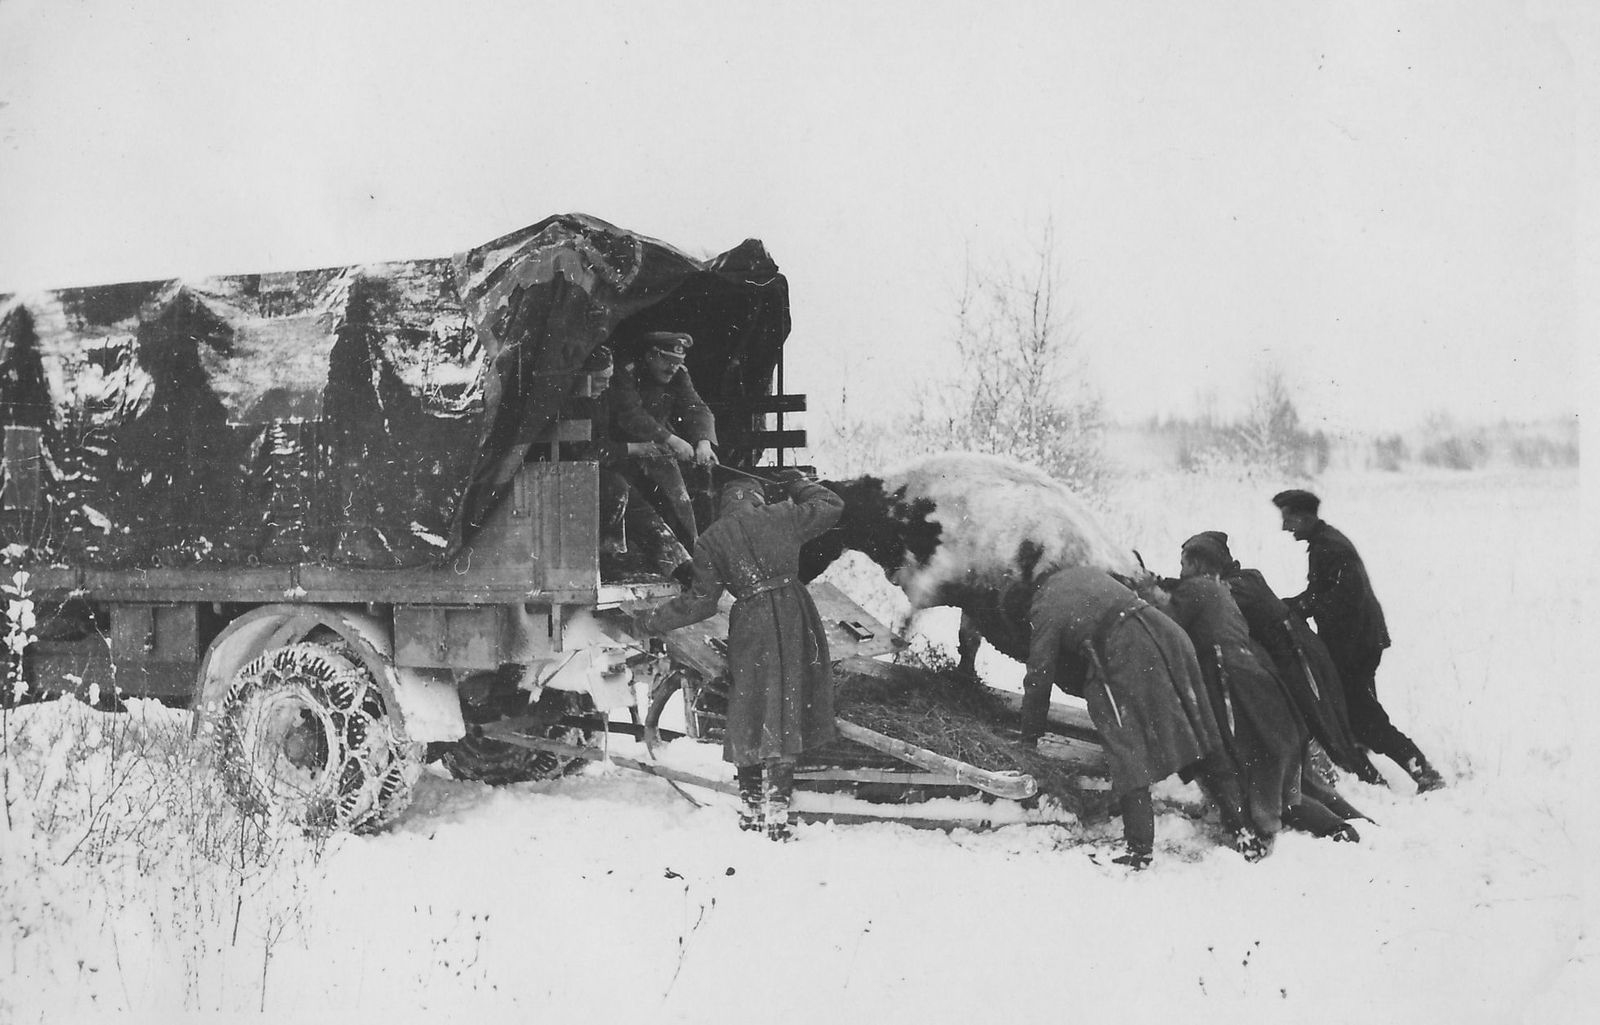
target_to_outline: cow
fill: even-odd
[[[1082,500],[1063,483],[1026,464],[1000,456],[957,452],[924,458],[881,476],[819,482],[844,498],[845,510],[836,527],[803,547],[800,570],[807,582],[819,575],[847,549],[863,552],[906,594],[911,606],[902,628],[922,609],[943,605],[961,608],[963,614],[958,649],[961,670],[972,674],[980,637],[1011,658],[1026,661],[1029,637],[1028,608],[1035,580],[1047,571],[1064,566],[1094,565],[1131,579],[1140,575],[1132,554],[1115,545]]]

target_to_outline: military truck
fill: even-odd
[[[791,328],[787,282],[759,240],[706,260],[584,214],[552,217],[452,257],[302,271],[139,282],[0,296],[0,544],[14,609],[31,611],[31,626],[7,663],[8,696],[69,692],[189,703],[233,800],[320,828],[377,829],[404,810],[425,759],[437,755],[459,776],[497,781],[561,774],[593,731],[593,712],[628,703],[632,677],[673,671],[628,631],[622,603],[677,593],[668,578],[604,579],[597,553],[597,463],[568,455],[603,427],[572,414],[592,385],[581,365],[595,348],[657,329],[691,333],[690,374],[718,417],[724,472],[780,465],[806,438],[782,419],[805,409],[805,397],[783,393],[782,348]],[[551,741],[543,750],[489,739],[475,727],[511,715]],[[840,654],[853,652],[852,636],[839,632]]]

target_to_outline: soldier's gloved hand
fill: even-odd
[[[695,449],[686,441],[676,435],[670,435],[665,443],[673,457],[680,461],[687,462],[695,459]]]
[[[694,461],[701,466],[709,466],[718,465],[719,461],[709,441],[703,440],[696,444],[694,451]]]

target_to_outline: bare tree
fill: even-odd
[[[1233,429],[1231,441],[1236,455],[1244,465],[1262,468],[1270,472],[1319,474],[1325,468],[1329,458],[1327,438],[1319,432],[1311,433],[1302,428],[1289,385],[1281,369],[1269,364],[1258,371],[1257,384],[1244,419]]]
[[[993,271],[968,265],[957,308],[955,342],[961,376],[923,403],[916,432],[933,447],[965,449],[1009,456],[1033,463],[1084,490],[1098,490],[1107,475],[1100,449],[1104,423],[1102,400],[1086,380],[1079,339],[1066,306],[1053,224],[1047,223],[1027,265],[1018,271],[1006,265]]]

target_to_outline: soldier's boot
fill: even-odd
[[[764,792],[764,816],[767,838],[775,842],[785,842],[792,839],[796,818],[791,809],[794,781],[794,766],[792,762],[774,761],[766,764]]]
[[[762,776],[762,766],[758,764],[750,766],[739,766],[736,771],[736,776],[741,803],[738,823],[741,831],[762,831],[765,825],[764,816]]]
[[[1245,826],[1235,831],[1233,837],[1233,847],[1249,862],[1258,862],[1269,854],[1272,846],[1270,838],[1264,837],[1251,827]]]
[[[1152,860],[1154,840],[1154,818],[1153,807],[1148,787],[1135,787],[1123,796],[1121,805],[1126,853],[1111,859],[1114,863],[1126,866],[1135,872],[1149,866]]]
[[[1113,863],[1126,866],[1133,871],[1139,871],[1149,867],[1153,858],[1153,847],[1129,842],[1125,853],[1111,859]]]
[[[1360,834],[1350,823],[1346,822],[1327,835],[1334,843],[1360,843]]]
[[[1358,748],[1357,778],[1363,782],[1368,784],[1387,788],[1389,785],[1387,780],[1372,761],[1367,751],[1363,748]]]
[[[1404,764],[1405,770],[1415,782],[1418,794],[1425,793],[1443,788],[1446,784],[1443,778],[1431,765],[1423,755],[1419,754]]]

